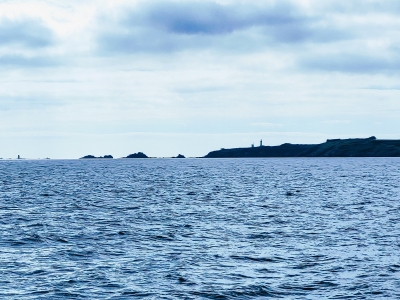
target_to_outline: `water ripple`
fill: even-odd
[[[296,299],[400,299],[400,260],[397,254],[400,249],[400,186],[400,160],[395,158],[289,158],[285,159],[206,159],[92,160],[0,161],[0,298],[9,299],[262,299],[272,298]]]

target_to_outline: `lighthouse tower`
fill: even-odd
[[[262,144],[262,138],[260,141],[260,147],[264,146]]]

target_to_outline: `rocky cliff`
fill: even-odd
[[[254,157],[400,157],[400,140],[380,140],[373,137],[365,139],[338,139],[328,140],[324,143],[318,144],[294,144],[286,143],[279,146],[265,146],[246,148],[223,149],[210,152],[204,158]]]

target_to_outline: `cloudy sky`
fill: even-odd
[[[150,156],[171,156],[181,153],[187,156],[202,156],[215,149],[248,146],[262,139],[266,146],[284,143],[320,143],[329,138],[367,137],[374,135],[380,138],[400,138],[400,2],[396,0],[374,1],[364,0],[224,1],[132,1],[115,0],[23,1],[14,0],[0,2],[0,157],[59,158],[76,158],[88,154],[98,155],[111,154],[118,158],[141,150]]]

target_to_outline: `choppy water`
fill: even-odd
[[[400,159],[388,158],[310,158],[283,159],[185,159],[34,161],[0,161],[0,299],[265,299],[272,298],[295,299],[396,299],[400,297]]]

